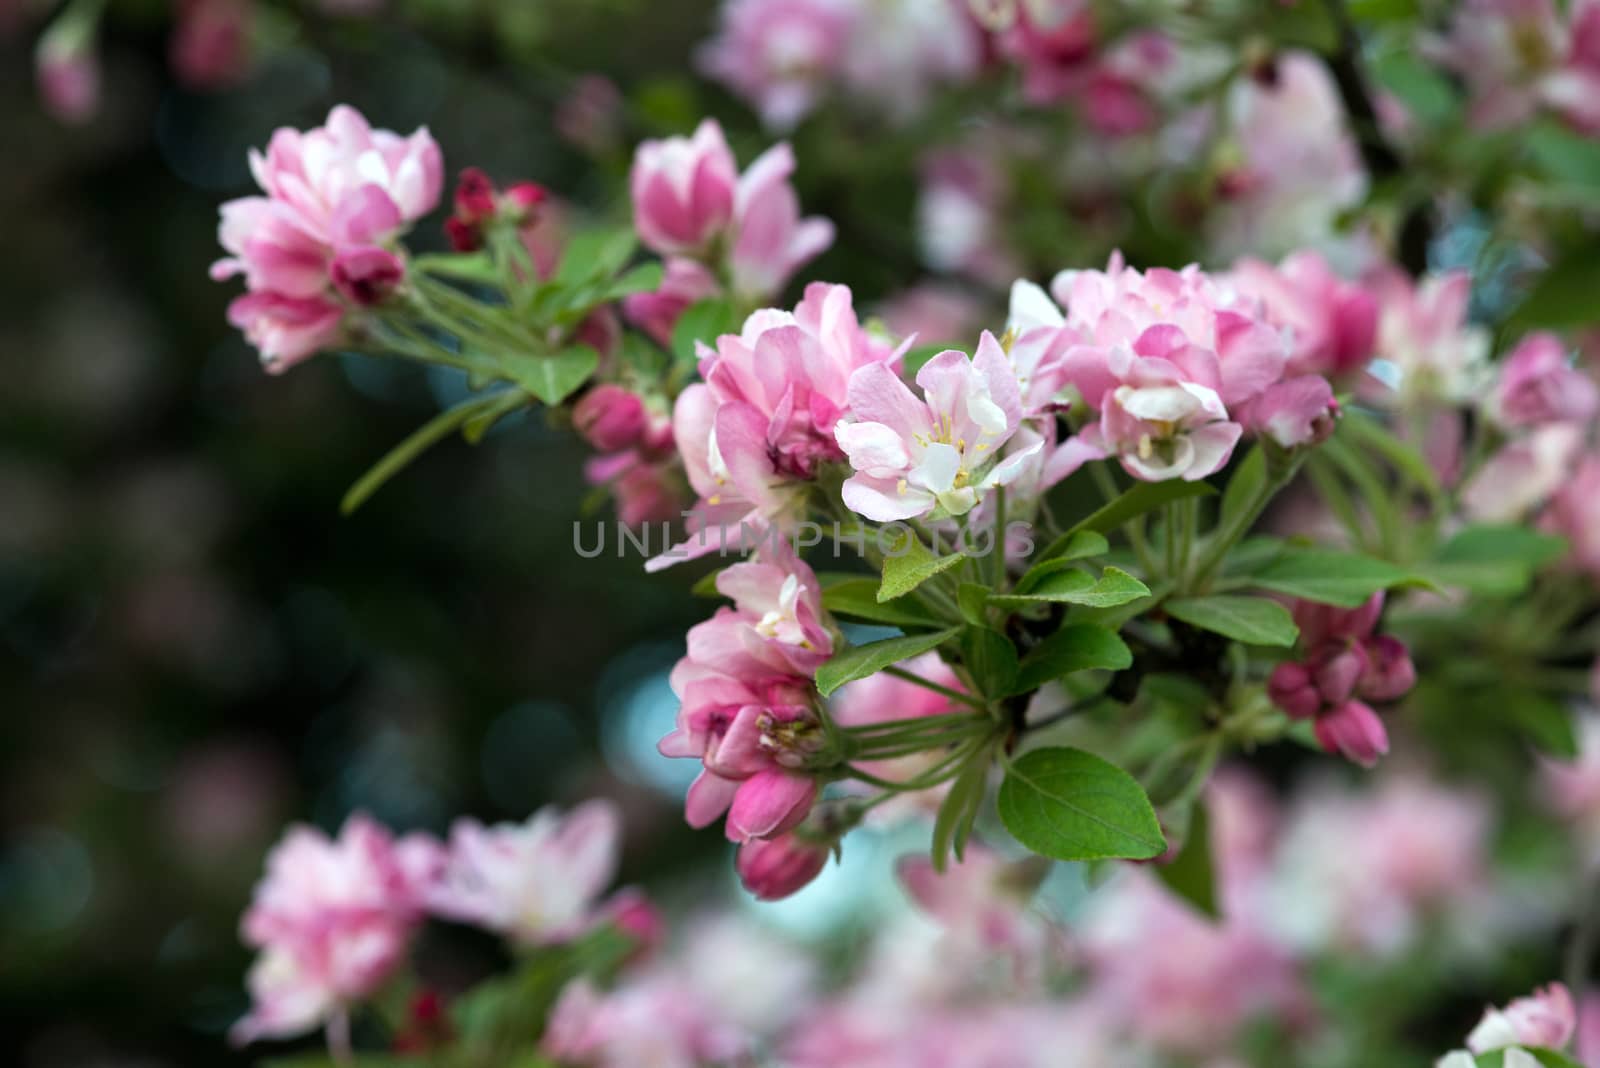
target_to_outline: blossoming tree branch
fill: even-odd
[[[1492,129],[1539,115],[1547,155],[1592,132],[1598,6],[1580,1],[1560,16],[1537,5],[1472,4],[1439,25],[1392,92],[1369,71],[1367,10],[1429,5],[1286,4],[1244,41],[1229,37],[1240,16],[1070,3],[937,5],[936,30],[986,47],[1014,75],[1024,108],[1069,102],[1114,147],[1157,129],[1200,154],[1224,128],[1243,130],[1249,158],[1219,172],[1214,266],[1061,260],[1037,277],[1004,277],[1021,256],[982,232],[1005,214],[987,173],[1009,148],[975,133],[971,151],[931,168],[929,241],[940,265],[1004,281],[1008,310],[950,337],[864,317],[849,287],[809,279],[792,306],[783,296],[840,235],[830,220],[806,213],[792,179],[804,162],[782,141],[740,164],[717,121],[637,146],[628,179],[632,225],[610,229],[577,217],[554,190],[462,169],[442,224],[452,252],[415,254],[407,236],[446,199],[446,164],[430,132],[390,133],[341,105],[315,130],[280,129],[249,161],[259,193],[223,205],[216,278],[244,284],[228,313],[275,375],[333,350],[452,369],[470,394],[419,429],[351,488],[344,507],[356,509],[421,452],[458,434],[475,445],[500,421],[534,408],[593,447],[585,472],[627,527],[672,531],[639,566],[640,584],[671,567],[697,568],[708,607],[671,676],[677,720],[661,724],[660,754],[701,765],[683,803],[687,823],[724,832],[748,893],[772,901],[805,888],[870,820],[923,819],[926,853],[901,865],[913,899],[942,919],[999,891],[1026,899],[1056,862],[1151,862],[1140,886],[1218,917],[1235,861],[1216,855],[1220,769],[1285,740],[1370,770],[1409,744],[1390,716],[1416,687],[1466,708],[1514,688],[1524,696],[1496,728],[1557,758],[1577,752],[1563,703],[1586,692],[1600,569],[1600,390],[1575,333],[1539,310],[1575,268],[1558,263],[1494,332],[1470,319],[1471,272],[1428,269],[1443,207],[1406,178],[1435,163],[1416,110],[1448,89]],[[336,840],[299,828],[276,851],[243,932],[260,953],[240,1041],[326,1029],[336,1057],[353,1058],[352,1019],[386,1011],[400,1049],[455,1050],[463,1063],[616,1064],[630,999],[679,1045],[683,1064],[743,1062],[750,1052],[716,1020],[649,1007],[653,987],[621,980],[658,938],[659,917],[633,890],[600,899],[615,870],[616,813],[600,802],[512,827],[461,822],[445,843],[353,819]],[[731,2],[706,64],[778,130],[795,125],[830,92],[860,93],[892,115],[976,74],[979,53],[904,59],[917,76],[885,87],[851,50],[872,4]],[[517,973],[466,994],[448,1017],[393,1012],[409,939],[428,914],[481,926],[524,951]],[[1489,1014],[1445,1065],[1566,1065],[1586,960],[1559,984]],[[1051,939],[1007,912],[1006,945],[1038,958]],[[779,65],[776,34],[807,58]],[[1547,42],[1538,64],[1509,40]],[[789,1064],[847,1064],[791,1051]]]

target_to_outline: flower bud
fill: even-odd
[[[818,790],[816,780],[811,776],[770,767],[739,783],[728,812],[725,829],[729,840],[744,843],[752,839],[771,838],[791,830],[802,822],[817,798]]]
[[[790,896],[814,880],[826,865],[829,850],[822,843],[803,838],[792,832],[769,839],[753,839],[740,845],[735,866],[744,887],[760,900],[773,901]]]
[[[1405,643],[1395,637],[1384,635],[1370,640],[1366,647],[1368,668],[1358,684],[1358,692],[1364,699],[1376,701],[1390,701],[1398,699],[1410,690],[1416,681],[1416,672]]]
[[[534,182],[519,182],[507,189],[503,197],[503,210],[519,224],[524,222],[534,215],[547,198],[548,194],[544,187]]]
[[[637,232],[645,246],[664,255],[691,255],[702,252],[727,228],[733,217],[738,176],[737,166],[718,123],[709,119],[700,124],[692,139],[679,137],[643,143],[638,149],[629,179]]]
[[[51,115],[62,122],[81,124],[92,118],[98,109],[100,94],[100,66],[95,50],[95,21],[81,16],[74,6],[57,20],[39,41],[35,55],[37,86],[45,108]]]
[[[1343,646],[1330,646],[1324,654],[1314,658],[1311,668],[1315,686],[1326,705],[1338,705],[1351,698],[1369,667],[1368,656],[1360,644],[1348,644]]]
[[[1292,718],[1302,720],[1313,718],[1322,706],[1322,698],[1312,684],[1311,675],[1306,666],[1295,661],[1278,664],[1268,679],[1267,692],[1270,700]]]
[[[454,207],[455,217],[468,224],[480,224],[492,218],[496,212],[496,199],[495,188],[491,180],[483,170],[471,166],[461,172],[454,195]]]
[[[643,401],[635,394],[622,387],[607,383],[592,388],[578,401],[573,411],[573,423],[578,432],[596,449],[603,452],[615,452],[636,445],[646,430],[649,419]]]
[[[346,299],[359,307],[370,307],[386,302],[398,288],[405,275],[404,264],[395,254],[381,248],[371,246],[347,250],[338,254],[330,265],[330,278],[336,290]]]
[[[1528,996],[1514,1000],[1503,1009],[1490,1008],[1467,1038],[1467,1047],[1478,1054],[1511,1047],[1533,1047],[1557,1050],[1563,1049],[1571,1039],[1576,1027],[1576,1011],[1570,992],[1562,983],[1553,983]]]
[[[1318,742],[1330,753],[1337,753],[1364,767],[1371,768],[1388,750],[1388,740],[1385,727],[1373,709],[1359,701],[1351,700],[1318,717],[1314,727]]]

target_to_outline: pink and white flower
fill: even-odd
[[[1528,996],[1514,1000],[1502,1009],[1490,1007],[1465,1041],[1468,1049],[1477,1054],[1514,1047],[1530,1047],[1555,1050],[1563,1050],[1573,1037],[1576,1027],[1576,1010],[1570,993],[1562,983],[1552,983]]]
[[[768,129],[783,131],[793,128],[813,108],[829,81],[835,77],[844,56],[854,16],[847,0],[730,0],[722,6],[719,33],[699,52],[700,69],[755,105]]]
[[[845,505],[874,521],[897,521],[926,515],[961,516],[976,506],[981,491],[1007,484],[1018,476],[1029,454],[1021,453],[999,459],[999,452],[1021,425],[1021,397],[1016,375],[997,340],[986,331],[972,360],[959,351],[949,350],[931,359],[916,375],[926,397],[920,401],[885,363],[868,365],[851,376],[848,394],[852,420],[836,426],[836,437],[855,472],[842,488]]]
[[[735,564],[718,574],[718,590],[736,602],[689,631],[688,652],[671,673],[671,684],[681,703],[675,728],[658,745],[663,756],[701,759],[705,767],[686,797],[686,818],[693,827],[705,827],[726,813],[728,837],[737,842],[774,837],[799,826],[819,794],[817,781],[806,769],[806,760],[821,744],[821,726],[815,714],[812,674],[832,654],[833,640],[822,615],[820,586],[809,568],[781,544],[771,549],[772,559]]]
[[[740,174],[719,124],[707,118],[692,137],[645,141],[636,153],[630,177],[636,228],[643,244],[663,255],[687,257],[708,265],[722,265],[735,295],[748,300],[770,299],[780,291],[797,269],[833,244],[834,224],[820,217],[801,218],[798,197],[790,181],[796,165],[792,149],[784,142],[772,147]],[[680,269],[679,288],[690,279]]]
[[[445,863],[427,898],[430,910],[442,916],[497,932],[522,945],[564,941],[581,932],[591,922],[598,897],[614,877],[619,859],[621,824],[618,808],[609,801],[589,801],[564,814],[553,808],[543,808],[522,824],[485,825],[470,819],[458,820],[452,828]]]
[[[1244,260],[1230,271],[1229,280],[1244,296],[1258,300],[1268,321],[1290,331],[1292,350],[1287,370],[1291,373],[1315,374],[1338,380],[1364,368],[1373,356],[1377,335],[1379,304],[1376,296],[1365,286],[1339,277],[1321,254],[1312,250],[1293,253],[1276,266],[1257,260]]]
[[[1554,496],[1542,517],[1542,524],[1548,529],[1566,538],[1570,547],[1569,561],[1576,567],[1592,576],[1600,576],[1600,454],[1591,452],[1580,461]]]
[[[1568,422],[1582,424],[1592,420],[1600,409],[1600,388],[1590,376],[1570,363],[1567,346],[1554,334],[1539,331],[1524,338],[1502,364],[1491,403],[1493,415],[1506,428],[1526,428],[1543,424]]]
[[[1490,338],[1482,328],[1468,324],[1471,278],[1465,270],[1427,276],[1416,284],[1398,271],[1390,274],[1379,282],[1381,308],[1377,354],[1399,374],[1397,389],[1402,400],[1440,400],[1456,404],[1471,401],[1485,382]]]
[[[398,839],[365,816],[352,816],[335,840],[310,827],[293,827],[267,858],[267,873],[240,925],[244,942],[262,951],[248,978],[254,1005],[251,1012],[234,1026],[231,1037],[238,1043],[299,1034],[330,1021],[375,992],[403,962],[413,934],[422,921],[428,892],[443,859],[437,843],[420,835]]]

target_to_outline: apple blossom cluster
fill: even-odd
[[[350,1010],[375,997],[405,966],[413,938],[428,915],[480,927],[521,946],[570,941],[593,925],[616,921],[616,906],[597,902],[618,867],[620,816],[612,804],[592,800],[566,813],[544,808],[523,824],[486,826],[467,818],[456,822],[447,843],[417,833],[398,838],[365,816],[351,816],[335,839],[309,827],[293,827],[267,859],[267,872],[241,925],[242,938],[261,953],[248,979],[255,1008],[231,1032],[236,1043],[300,1034],[326,1024],[333,1042],[347,1042]],[[626,890],[612,901],[629,904]]]

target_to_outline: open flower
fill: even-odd
[[[597,898],[614,877],[619,855],[620,815],[614,803],[592,800],[564,815],[552,807],[539,810],[522,825],[504,824],[488,826],[466,818],[453,825],[444,867],[428,898],[429,908],[440,915],[495,931],[526,945],[565,940],[581,932],[589,920]]]
[[[241,923],[243,939],[262,951],[248,978],[254,1004],[251,1013],[235,1025],[231,1035],[236,1043],[300,1034],[328,1021],[377,991],[403,961],[412,936],[421,922],[428,889],[441,863],[441,851],[434,841],[417,835],[397,840],[387,830],[359,814],[348,819],[336,840],[310,827],[293,827],[268,857],[266,875]]]
[[[1569,1043],[1576,1029],[1576,1012],[1572,996],[1562,983],[1552,983],[1528,996],[1513,1000],[1504,1009],[1490,1008],[1466,1039],[1467,1048],[1477,1054],[1519,1046],[1561,1050]]]
[[[843,486],[843,501],[855,512],[875,521],[904,520],[934,513],[959,516],[976,506],[980,491],[1005,484],[1019,475],[1031,452],[1017,453],[999,461],[998,452],[1021,426],[1021,398],[1015,372],[995,337],[985,332],[973,360],[955,349],[939,354],[922,367],[916,379],[926,398],[920,401],[886,365],[871,365],[858,371],[850,380],[849,399],[853,421],[839,424],[835,434],[855,473]]]

